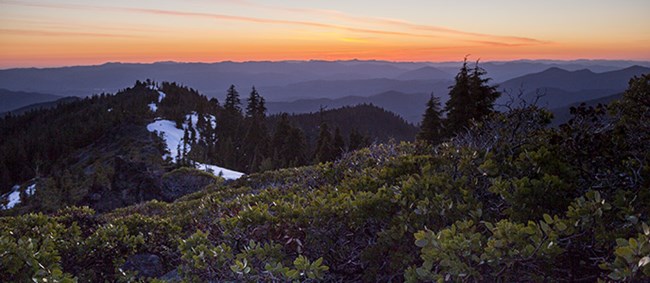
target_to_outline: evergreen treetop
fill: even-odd
[[[462,66],[455,78],[455,84],[451,86],[449,94],[450,98],[447,102],[444,110],[447,112],[446,126],[447,134],[452,135],[463,129],[467,128],[472,120],[477,120],[493,112],[493,105],[495,101],[500,95],[495,86],[490,86],[486,83],[491,79],[482,77],[487,73],[484,69],[480,68],[477,62],[473,70],[469,70],[466,57]]]
[[[239,96],[239,94],[236,89],[234,85],[231,85],[227,91],[226,99],[224,105],[224,109],[228,112],[232,114],[237,114],[241,115],[241,102]]]
[[[441,110],[440,99],[432,94],[427,104],[427,107],[420,127],[421,129],[417,136],[417,140],[421,140],[431,144],[436,144],[440,142],[444,135],[444,130]]]

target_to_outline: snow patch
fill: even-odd
[[[197,162],[195,165],[197,169],[205,171],[224,178],[225,179],[229,179],[233,180],[241,177],[245,174],[244,173],[238,172],[214,165],[205,164]]]
[[[183,124],[183,129],[177,128],[175,122],[168,120],[158,119],[147,125],[147,130],[151,132],[155,132],[162,137],[165,142],[170,153],[163,156],[164,160],[169,157],[175,162],[179,158],[180,154],[179,149],[181,149],[182,151],[183,143],[184,130],[189,127],[188,123]],[[214,165],[206,164],[195,162],[195,167],[200,170],[206,171],[215,175],[221,176],[226,179],[238,179],[245,174]],[[200,132],[195,128],[198,121],[198,114],[194,111],[193,113],[186,115],[186,120],[190,120],[194,129],[197,134],[197,138],[200,138]],[[213,128],[217,125],[215,117],[211,115],[207,117]],[[189,143],[187,146],[187,151],[191,150]]]
[[[25,191],[28,196],[30,196],[34,195],[36,188],[36,183],[33,184],[27,187],[26,191]]]
[[[164,92],[160,91],[158,91],[159,95],[158,99],[158,103],[162,103],[161,102],[166,96],[166,94]]]
[[[170,154],[162,157],[165,159],[168,157],[175,161],[179,154],[178,150],[182,140],[184,132],[184,130],[176,128],[175,122],[168,120],[157,120],[147,125],[147,130],[151,132],[157,132],[165,141]]]
[[[150,110],[155,113],[157,111],[158,107],[158,105],[157,104],[158,103],[162,103],[161,102],[166,96],[167,95],[163,92],[156,89],[157,88],[150,87],[150,89],[155,90],[157,90],[159,94],[158,99],[157,103],[156,102],[151,102],[153,103],[148,104]]]
[[[12,189],[12,191],[3,195],[2,199],[7,201],[7,204],[5,205],[0,204],[0,209],[5,210],[13,208],[13,207],[21,202],[20,195],[20,187],[19,185],[15,185]]]

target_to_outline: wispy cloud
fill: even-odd
[[[161,9],[100,6],[77,4],[31,2],[9,0],[0,2],[2,4],[9,5],[61,9],[124,12],[179,17],[209,19],[223,21],[232,21],[263,24],[286,25],[331,29],[365,34],[399,36],[434,39],[453,39],[483,45],[510,47],[526,45],[535,45],[546,44],[550,42],[525,37],[494,35],[462,31],[443,27],[417,24],[402,20],[370,17],[353,16],[339,11],[331,10],[296,8],[277,7],[254,3],[244,0],[227,0],[238,5],[254,6],[269,9],[281,10],[295,13],[316,15],[339,19],[354,24],[353,26],[340,24],[334,24],[314,21],[288,20],[201,12],[165,10]],[[379,26],[389,27],[387,29],[367,28],[359,26]]]
[[[6,34],[26,36],[51,36],[55,37],[60,36],[90,37],[97,37],[120,38],[139,38],[142,36],[119,34],[102,33],[86,32],[60,31],[43,30],[23,29],[0,29],[0,34]]]
[[[510,42],[503,45],[547,44],[552,42],[525,37],[504,35],[498,35],[470,32],[445,27],[419,24],[403,20],[362,16],[356,16],[348,14],[335,10],[300,8],[277,7],[265,5],[260,6],[270,9],[282,10],[292,12],[332,17],[359,24],[380,25],[411,30],[412,32],[419,31],[431,32],[440,34],[444,34],[452,36],[466,36],[492,39],[484,42],[505,41]]]

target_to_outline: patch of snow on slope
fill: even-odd
[[[15,185],[10,192],[0,196],[0,200],[6,200],[8,204],[4,205],[0,204],[0,210],[5,210],[10,209],[21,203],[22,200],[20,196],[20,185]],[[28,186],[25,190],[25,194],[28,196],[34,195],[36,188],[36,183],[35,183]]]
[[[219,176],[219,175],[225,179],[237,179],[243,176],[244,174],[245,173],[238,172],[214,165],[205,164],[196,162],[196,168],[213,174]]]
[[[5,205],[0,204],[0,209],[4,210],[13,208],[15,205],[19,204],[21,200],[20,197],[20,186],[16,185],[12,188],[12,191],[2,196],[2,200],[3,199],[7,200],[7,204]]]
[[[180,144],[182,146],[181,142],[184,134],[184,130],[176,128],[175,122],[168,120],[157,120],[147,125],[147,130],[151,132],[157,132],[165,141],[170,154],[162,157],[165,159],[169,156],[174,162],[179,155],[178,149]]]
[[[157,111],[158,107],[157,103],[159,103],[166,97],[166,94],[163,92],[158,90],[159,95],[158,98],[158,102],[156,103],[154,102],[153,102],[149,104],[148,105],[151,111],[155,113]]]
[[[188,128],[189,124],[185,123],[182,129],[176,128],[176,123],[169,120],[159,119],[147,125],[147,130],[151,132],[157,132],[164,139],[170,154],[162,157],[165,159],[169,157],[175,162],[180,154],[179,149],[182,150],[183,144],[184,129]],[[245,174],[214,165],[200,163],[196,163],[196,168],[216,175],[220,175],[226,179],[237,179]],[[194,112],[186,116],[186,120],[191,120],[193,127],[195,127],[198,121],[198,114]],[[213,127],[216,127],[216,118],[212,115],[208,117],[210,122]],[[200,134],[197,130],[197,138],[200,138]],[[187,145],[187,151],[190,151],[190,145]]]
[[[33,184],[28,186],[26,190],[27,191],[25,191],[28,196],[32,196],[35,192],[36,188],[36,183]]]
[[[149,107],[152,112],[156,112],[158,107],[157,106],[155,103],[152,103],[148,104]]]
[[[164,92],[160,91],[158,91],[159,94],[158,103],[162,103],[161,102],[166,96],[166,94]]]

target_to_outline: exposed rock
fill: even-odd
[[[120,156],[115,156],[113,163],[115,173],[109,188],[102,188],[100,191],[91,193],[88,199],[91,201],[90,206],[99,212],[111,210],[116,208],[154,199],[161,199],[160,192],[162,187],[160,174],[148,167],[146,163],[137,161],[132,161]]]
[[[136,254],[127,258],[125,263],[121,268],[126,271],[129,270],[138,272],[138,276],[142,278],[152,278],[160,276],[163,274],[163,265],[161,260],[159,256],[152,254]]]
[[[199,170],[187,168],[180,168],[164,175],[162,182],[163,184],[161,194],[164,201],[171,201],[184,195],[199,191],[206,186],[215,182],[215,177]]]

